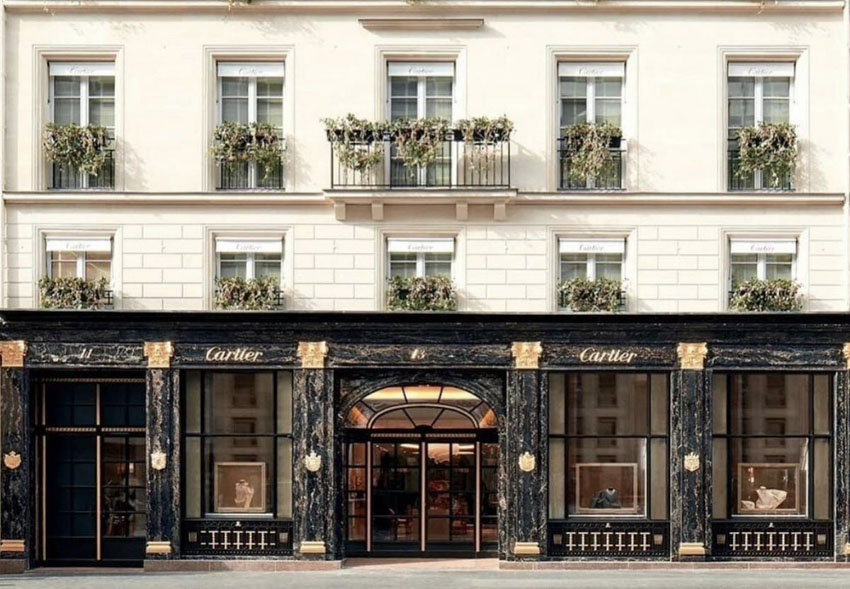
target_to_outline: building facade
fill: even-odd
[[[848,539],[847,312],[850,307],[849,10],[841,0],[545,2],[278,2],[97,0],[86,2],[4,0],[0,292],[2,300],[2,499],[0,561],[9,570],[52,564],[141,564],[156,567],[211,567],[223,560],[336,562],[350,555],[498,555],[504,562],[589,559],[712,560],[786,559],[844,561]],[[762,125],[795,133],[774,145],[793,153],[791,168],[747,170],[741,135]],[[437,314],[399,314],[404,285],[436,277],[449,279]],[[741,314],[742,283],[783,285],[787,314]],[[248,313],[223,310],[243,283],[264,284],[273,311]],[[247,146],[227,143],[239,129],[260,133],[273,159],[242,158]],[[603,134],[595,169],[574,134],[589,128]],[[112,310],[60,311],[41,307],[82,306],[81,282]],[[574,287],[609,284],[599,305],[583,308]]]

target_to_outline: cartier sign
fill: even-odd
[[[245,347],[229,348],[214,346],[207,349],[205,356],[205,360],[209,362],[253,363],[261,360],[263,356],[264,352],[254,349]]]
[[[600,349],[589,347],[582,350],[579,356],[580,363],[601,364],[630,364],[637,355],[635,352],[631,352],[618,349]]]

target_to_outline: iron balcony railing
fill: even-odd
[[[52,179],[51,188],[55,190],[112,190],[115,186],[115,169],[114,154],[111,150],[106,152],[106,163],[97,175],[83,174],[69,165],[59,164],[52,164]]]
[[[342,131],[329,131],[331,174],[331,189],[404,189],[421,188],[444,189],[506,189],[511,187],[511,146],[508,136],[492,141],[475,140],[467,142],[459,130],[449,130],[439,149],[435,161],[425,166],[407,166],[397,154],[391,132],[375,137],[367,133],[351,142],[354,148],[370,154],[379,151],[384,157],[382,163],[364,170],[352,169],[342,164],[335,149],[332,134]]]
[[[267,175],[262,167],[244,162],[232,166],[224,165],[219,165],[218,190],[284,190],[284,165],[282,159]]]
[[[611,157],[610,163],[595,177],[589,177],[573,173],[573,162],[576,155],[576,151],[567,147],[567,138],[558,138],[559,170],[559,190],[591,191],[612,191],[625,189],[625,151],[620,139],[613,139],[609,150]]]
[[[728,152],[728,181],[729,191],[757,191],[790,192],[794,192],[793,179],[791,174],[786,175],[774,183],[772,179],[761,173],[739,175],[740,149],[730,149]]]

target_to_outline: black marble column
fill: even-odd
[[[707,532],[709,526],[711,437],[710,401],[707,397],[706,384],[706,374],[703,370],[686,369],[673,372],[671,415],[671,459],[670,470],[671,492],[671,545],[673,558],[679,560],[705,560],[708,543]]]
[[[32,500],[34,486],[33,475],[34,454],[31,437],[29,379],[24,367],[7,367],[4,357],[4,364],[0,371],[0,437],[2,448],[3,463],[0,467],[2,474],[2,505],[0,509],[0,573],[23,572],[33,555],[33,533]]]
[[[835,380],[835,417],[834,428],[835,432],[834,453],[834,475],[835,535],[834,543],[836,555],[836,560],[844,562],[850,560],[850,542],[850,490],[848,486],[850,482],[850,371],[845,370],[838,373]]]
[[[548,381],[540,370],[510,370],[508,377],[507,402],[506,468],[502,469],[506,480],[502,482],[507,491],[508,506],[501,551],[506,558],[536,559],[545,554],[546,542],[548,480],[546,470],[547,440],[545,434],[545,401]]]
[[[147,373],[147,481],[148,505],[146,559],[167,559],[177,556],[180,546],[180,513],[179,508],[180,488],[179,374],[177,370],[162,368],[148,368]]]
[[[296,370],[294,376],[293,401],[293,490],[294,546],[296,553],[304,558],[333,559],[338,557],[334,508],[336,501],[335,482],[333,376],[333,370],[307,368]]]

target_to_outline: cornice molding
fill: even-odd
[[[373,19],[359,19],[361,26],[367,30],[378,31],[470,31],[482,28],[484,24],[484,18],[375,18]]]

